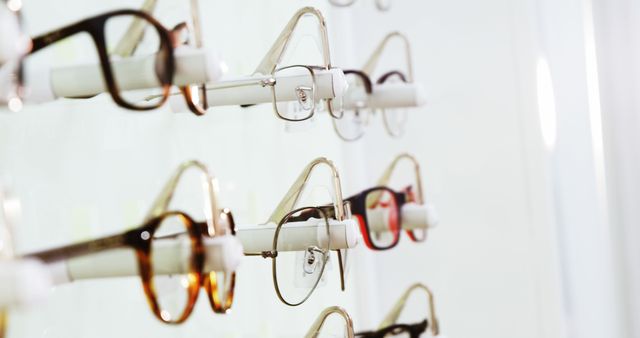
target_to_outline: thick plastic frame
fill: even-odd
[[[206,211],[205,216],[205,221],[198,224],[206,224],[206,226],[201,226],[201,235],[207,237],[213,237],[227,235],[235,235],[235,222],[232,214],[230,210],[226,208],[220,208],[218,199],[219,191],[219,185],[217,180],[210,172],[204,164],[198,161],[189,161],[181,163],[162,191],[157,198],[150,210],[147,216],[148,219],[153,218],[166,213],[173,198],[176,189],[183,175],[190,169],[194,169],[200,172],[205,179],[205,187],[209,206]],[[230,277],[229,290],[225,293],[224,300],[220,299],[218,292],[219,285],[218,284],[217,272],[213,271],[210,272],[202,271],[202,285],[207,293],[212,310],[216,313],[224,314],[229,312],[233,303],[235,291],[236,271],[230,272]]]
[[[147,111],[155,109],[163,105],[168,98],[175,70],[175,62],[173,50],[173,34],[147,13],[141,11],[125,9],[109,12],[86,19],[39,36],[32,39],[33,47],[29,54],[33,54],[46,47],[59,41],[85,31],[92,37],[99,56],[103,76],[109,92],[112,98],[118,105],[127,109],[138,111]],[[105,40],[105,25],[108,20],[118,16],[131,16],[144,21],[154,27],[160,38],[160,47],[156,59],[164,62],[156,63],[156,72],[162,88],[162,95],[157,104],[146,106],[137,106],[126,101],[120,95],[115,77],[112,70]]]
[[[423,182],[419,163],[415,156],[408,153],[402,153],[397,156],[393,160],[383,173],[377,182],[377,186],[388,186],[391,178],[398,164],[402,161],[408,161],[412,164],[415,177],[415,181],[416,191],[411,202],[421,205],[425,205],[423,186]],[[412,230],[405,230],[413,242],[421,242],[425,241],[427,237],[426,235],[427,231],[425,229],[425,236],[421,238]],[[406,202],[410,202],[408,197]]]
[[[145,26],[142,20],[134,20],[130,25],[123,37],[118,43],[112,53],[124,57],[128,57],[132,55],[139,44],[141,43],[144,33]],[[189,109],[195,115],[200,116],[205,114],[208,107],[206,92],[206,84],[197,84],[198,100],[202,100],[202,106],[199,106],[196,101],[192,86],[179,86],[180,92],[182,94]],[[179,24],[175,27],[185,28],[193,37],[186,43],[198,48],[203,48],[203,37],[198,0],[190,0],[190,5],[191,19],[194,26],[188,27],[186,23]],[[152,14],[156,7],[158,0],[145,0],[140,10]],[[183,42],[174,41],[174,48],[178,47],[178,44]],[[156,95],[147,99],[155,99]]]
[[[217,181],[209,172],[205,165],[197,161],[189,161],[181,164],[166,184],[149,211],[143,224],[126,232],[40,252],[28,254],[22,257],[36,258],[46,263],[54,262],[119,248],[128,247],[134,249],[137,255],[140,275],[148,302],[155,316],[161,321],[168,324],[179,324],[185,321],[192,312],[199,294],[200,286],[204,287],[208,295],[213,311],[217,313],[225,313],[229,311],[233,302],[235,285],[235,272],[230,273],[230,287],[222,301],[218,296],[218,289],[216,272],[203,273],[205,256],[203,242],[203,236],[211,237],[228,234],[235,235],[235,225],[231,212],[227,209],[218,208],[217,191]],[[175,319],[163,317],[158,301],[153,281],[153,273],[151,258],[153,235],[162,222],[169,217],[179,217],[185,225],[191,242],[191,256],[187,291],[189,296],[187,304],[182,314]],[[204,222],[197,222],[185,213],[177,211],[166,211],[182,176],[187,170],[193,168],[201,172],[206,179],[206,186],[208,198],[211,208],[206,214]],[[222,223],[223,218],[226,224]]]

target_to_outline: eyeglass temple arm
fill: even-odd
[[[49,45],[69,37],[73,35],[83,31],[87,23],[87,20],[82,20],[84,21],[77,22],[68,26],[63,27],[54,31],[49,32],[33,38],[32,41],[32,47],[28,54],[32,54]]]
[[[385,50],[387,44],[391,39],[395,38],[399,38],[404,42],[405,46],[405,52],[407,67],[407,72],[408,82],[413,82],[414,78],[413,66],[412,59],[411,48],[410,43],[408,39],[405,34],[395,31],[388,34],[381,42],[374,51],[373,53],[362,68],[365,73],[372,75],[384,50]]]
[[[435,312],[434,297],[432,292],[425,284],[417,283],[408,288],[398,300],[392,309],[380,324],[379,329],[381,329],[389,326],[395,324],[406,303],[407,300],[414,290],[422,290],[426,292],[428,296],[429,308],[429,325],[433,335],[436,336],[439,334],[439,323]]]
[[[355,336],[353,326],[353,322],[349,314],[342,308],[337,306],[334,306],[324,309],[321,314],[317,318],[310,328],[304,338],[317,338],[323,325],[326,320],[330,315],[335,313],[340,315],[346,322],[346,338],[354,338]]]
[[[142,41],[146,24],[144,20],[136,17],[131,23],[111,54],[123,57],[128,57],[134,54],[137,47]],[[199,5],[198,0],[191,0],[191,16],[193,23],[193,27],[195,43],[195,47],[199,48],[203,46],[202,39],[203,39],[202,35],[201,22],[199,12]],[[153,13],[157,4],[157,0],[145,0],[140,10],[149,13]]]
[[[183,175],[188,169],[193,168],[201,172],[206,179],[206,183],[207,195],[209,196],[211,208],[206,208],[205,213],[209,213],[209,209],[215,214],[206,214],[208,230],[209,235],[214,235],[221,227],[217,215],[219,211],[217,196],[218,192],[218,184],[216,179],[210,174],[206,165],[198,161],[188,161],[180,164],[161,192],[157,197],[146,217],[147,220],[161,215],[166,212],[173,197],[178,184]]]
[[[340,178],[337,170],[333,162],[323,157],[315,159],[305,167],[300,175],[290,188],[269,218],[267,222],[273,222],[277,224],[287,213],[291,211],[298,201],[301,193],[313,170],[317,166],[323,164],[327,165],[330,169],[332,173],[332,177],[334,192],[336,195],[337,212],[336,217],[337,220],[343,220],[345,216],[345,211],[343,202]]]
[[[146,26],[145,20],[138,18],[134,18],[120,40],[116,45],[111,54],[120,56],[121,57],[128,57],[134,54],[137,47],[142,40]],[[156,7],[157,0],[145,0],[140,10],[147,13],[153,13]]]
[[[128,233],[119,234],[79,243],[62,247],[25,255],[23,258],[35,258],[47,263],[49,263],[71,258],[82,256],[113,249],[119,248],[127,245],[129,237],[131,233],[127,232]]]
[[[326,22],[325,18],[319,10],[313,7],[304,7],[297,11],[287,24],[261,62],[254,72],[254,74],[269,74],[273,73],[280,62],[288,46],[292,34],[300,20],[305,14],[312,14],[319,20],[320,31],[323,47],[323,59],[324,65],[327,69],[331,68],[331,61]]]
[[[385,171],[378,181],[376,185],[383,186],[387,186],[394,171],[398,163],[402,160],[408,160],[413,163],[415,173],[417,189],[416,194],[416,201],[419,205],[424,203],[424,198],[422,186],[422,181],[420,168],[419,164],[417,160],[413,155],[406,153],[402,153],[395,158]]]

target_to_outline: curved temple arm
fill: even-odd
[[[156,199],[150,210],[147,214],[147,220],[158,216],[166,212],[179,182],[183,175],[188,169],[193,168],[201,172],[204,177],[204,188],[209,200],[208,201],[210,208],[206,208],[205,212],[208,234],[211,236],[218,234],[223,228],[219,221],[220,210],[217,197],[218,193],[218,184],[216,178],[211,175],[207,167],[202,163],[198,161],[188,161],[181,164],[167,183]]]
[[[404,42],[405,46],[405,52],[407,67],[407,81],[410,83],[414,81],[414,76],[412,58],[411,48],[410,43],[408,39],[405,34],[395,31],[388,34],[381,42],[374,51],[371,56],[362,68],[365,73],[372,75],[376,67],[380,57],[385,49],[389,41],[394,38],[399,38]]]
[[[430,329],[434,337],[439,334],[439,323],[435,312],[434,297],[432,292],[425,284],[417,283],[408,288],[398,300],[394,306],[379,326],[380,329],[395,324],[399,316],[405,305],[407,300],[414,290],[422,290],[427,293],[429,305],[429,319]]]
[[[264,75],[268,74],[272,74],[281,60],[288,46],[292,34],[300,20],[304,15],[309,14],[313,15],[318,19],[323,48],[323,66],[326,70],[331,68],[331,61],[327,29],[325,18],[319,10],[313,7],[304,7],[297,11],[285,27],[275,42],[260,63],[254,72],[254,74],[260,74]]]
[[[420,168],[419,164],[417,160],[413,155],[406,153],[402,153],[396,157],[388,167],[380,178],[377,183],[378,186],[387,186],[394,171],[397,165],[400,161],[404,159],[408,160],[413,163],[414,167],[415,174],[416,180],[416,204],[424,204],[424,198],[422,186],[422,182]]]
[[[133,55],[137,47],[143,39],[146,24],[143,20],[136,18],[131,23],[121,39],[117,44],[112,53],[113,55],[117,55],[123,57],[129,57]],[[201,48],[203,44],[202,42],[203,41],[199,11],[199,5],[198,0],[190,0],[191,18],[193,26],[192,29],[194,34],[195,46],[197,48]],[[157,4],[157,0],[145,0],[140,10],[150,14],[154,12]]]
[[[353,322],[349,314],[342,308],[337,306],[334,306],[324,309],[321,314],[317,318],[306,334],[304,338],[314,338],[318,337],[321,329],[324,323],[329,316],[333,314],[337,314],[341,316],[346,322],[346,338],[354,338]]]
[[[142,19],[137,18],[132,20],[132,21],[121,39],[117,44],[112,53],[113,55],[117,55],[121,57],[129,57],[133,55],[138,45],[141,41],[143,37],[146,24]],[[151,14],[155,9],[157,2],[156,0],[145,0],[140,10]]]
[[[330,169],[332,173],[332,177],[337,212],[335,216],[338,221],[343,221],[346,215],[344,206],[340,180],[338,172],[333,162],[323,157],[315,159],[305,167],[300,175],[283,198],[267,221],[278,224],[283,217],[290,211],[291,211],[298,201],[301,193],[313,170],[317,166],[323,164],[327,165]]]

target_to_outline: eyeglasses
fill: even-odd
[[[152,311],[156,317],[164,323],[177,324],[184,322],[192,312],[201,286],[205,288],[214,312],[223,313],[229,310],[233,301],[235,273],[221,272],[204,273],[205,251],[203,245],[203,236],[209,237],[235,234],[235,224],[231,213],[228,209],[218,210],[217,193],[217,182],[201,162],[191,161],[182,164],[166,185],[154,204],[145,222],[134,229],[123,233],[76,244],[27,255],[26,257],[36,258],[46,263],[50,263],[109,250],[126,247],[135,250],[138,261],[139,273],[143,283],[143,288]],[[190,169],[197,170],[201,176],[204,196],[203,201],[206,221],[198,222],[185,213],[178,211],[167,211],[175,190],[183,174]],[[170,245],[177,245],[186,253],[177,257],[172,257],[183,270],[179,273],[169,269],[164,264],[169,257],[163,257],[160,249]]]
[[[356,333],[355,337],[370,338],[382,338],[392,336],[397,336],[402,335],[411,338],[419,338],[426,330],[429,326],[433,336],[437,336],[440,332],[438,320],[435,313],[434,297],[432,291],[425,285],[417,283],[407,289],[396,303],[390,312],[381,323],[378,330]],[[409,297],[414,290],[422,290],[428,295],[429,318],[414,324],[400,324],[396,323],[401,313],[404,308]]]
[[[370,77],[374,72],[379,60],[389,41],[395,38],[399,39],[404,43],[407,67],[407,71],[391,70],[382,75],[375,81],[376,85],[395,83],[413,83],[413,69],[410,45],[407,37],[400,32],[392,32],[385,37],[361,70],[345,70],[344,73],[349,83],[349,92],[337,104],[341,106],[345,114],[342,119],[332,121],[335,130],[339,137],[346,141],[356,141],[363,136],[375,110],[366,107],[367,98],[373,93],[374,83]],[[407,118],[407,108],[385,108],[380,109],[385,129],[388,135],[395,137],[403,136]],[[352,102],[351,107],[346,107],[344,103],[346,97]]]
[[[295,13],[251,76],[231,81],[220,81],[206,86],[206,92],[215,92],[216,97],[229,97],[233,100],[241,102],[248,98],[235,96],[229,91],[235,88],[246,87],[268,88],[273,110],[278,118],[288,121],[302,121],[312,118],[317,110],[317,103],[320,96],[318,92],[318,72],[332,70],[327,28],[325,19],[320,11],[311,7],[304,7]],[[292,65],[282,66],[281,62],[288,48],[293,34],[300,20],[306,16],[313,16],[318,20],[320,37],[322,48],[323,65]],[[342,118],[342,112],[334,106],[333,98],[324,98],[323,100],[330,115],[334,118]],[[283,105],[288,102],[294,102],[295,106],[287,108]],[[252,105],[256,102],[244,102],[240,105],[244,107]],[[225,102],[229,100],[220,100]]]
[[[394,159],[377,182],[377,186],[388,186],[392,176],[398,164],[402,161],[409,161],[412,165],[415,178],[414,182],[414,186],[407,187],[404,191],[405,199],[404,203],[412,202],[421,205],[425,205],[426,203],[424,196],[421,173],[420,166],[417,160],[413,155],[406,153],[402,153]],[[427,229],[407,229],[406,231],[412,241],[417,242],[422,242],[426,240],[427,236]]]
[[[198,0],[190,0],[190,11],[191,17],[189,23],[185,22],[178,25],[181,31],[189,36],[181,41],[174,41],[174,47],[178,47],[179,44],[188,45],[198,48],[203,48],[203,38]],[[205,84],[197,84],[199,85],[179,86],[180,92],[184,98],[189,110],[196,115],[204,115],[208,108],[207,97],[205,89]],[[138,22],[131,25],[116,46],[114,50],[114,54],[124,57],[128,57],[133,54],[137,46],[141,43],[144,36],[144,31],[140,29],[142,23]],[[142,11],[149,13],[153,12],[157,4],[157,0],[145,0],[141,8]],[[162,97],[158,95],[151,95],[144,98],[145,101],[152,102]]]
[[[391,5],[391,0],[375,0],[375,3],[378,10],[383,11],[387,11],[390,9]],[[347,7],[352,5],[357,1],[355,0],[329,0],[330,3],[335,6],[342,7]]]
[[[22,7],[22,2],[18,0],[3,1],[0,7],[0,15],[4,24],[3,28],[8,30],[6,36],[9,40],[11,44],[1,44],[3,48],[11,50],[0,50],[0,54],[7,53],[6,58],[0,57],[0,73],[10,72],[9,79],[10,83],[8,91],[1,94],[0,102],[6,102],[9,110],[16,112],[22,109],[23,104],[22,100],[23,92],[23,70],[22,57],[30,48],[30,39],[22,32],[21,27],[22,22],[20,11]],[[0,36],[0,41],[4,38]]]
[[[338,317],[338,319],[342,324],[339,330],[342,332],[336,333],[332,332],[334,337],[354,338],[353,322],[349,314],[341,307],[334,306],[324,309],[310,328],[304,338],[315,338],[320,337],[323,332],[323,328],[326,332],[325,324],[329,318],[334,318]]]
[[[332,173],[332,184],[333,192],[332,219],[342,221],[350,218],[350,206],[343,201],[339,176],[333,163],[325,158],[318,158],[308,164],[269,218],[268,222],[277,224],[274,236],[272,250],[258,253],[244,253],[250,256],[259,256],[272,259],[272,277],[277,296],[285,304],[291,306],[297,306],[305,302],[311,295],[324,278],[326,268],[330,258],[332,233],[329,219],[324,210],[328,207],[303,207],[292,210],[300,200],[302,192],[314,169],[321,165],[326,165]],[[312,222],[319,225],[322,230],[318,230],[318,236],[325,238],[318,241],[317,245],[307,245],[304,250],[290,251],[286,239],[282,237],[283,230],[293,226],[295,222],[301,221]],[[345,291],[345,275],[347,267],[347,250],[336,250],[340,274],[341,289]]]
[[[133,10],[118,10],[86,19],[40,36],[33,38],[33,47],[30,53],[31,55],[52,44],[83,32],[89,33],[97,50],[103,77],[112,98],[119,106],[132,110],[145,111],[158,108],[167,100],[175,71],[175,63],[173,49],[175,35],[180,32],[172,32],[163,27],[159,22],[149,15],[141,11]],[[145,33],[155,55],[152,64],[145,70],[158,86],[150,91],[157,94],[160,90],[159,99],[151,101],[142,100],[140,95],[149,96],[149,90],[146,84],[141,85],[136,81],[132,81],[127,73],[133,70],[125,68],[119,69],[114,69],[113,64],[117,57],[108,53],[108,46],[117,41],[123,28],[132,21],[140,23],[136,27]],[[150,28],[147,33],[146,28]]]

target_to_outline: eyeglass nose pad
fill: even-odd
[[[308,110],[312,109],[314,104],[313,99],[313,88],[308,86],[300,85],[295,88],[296,97],[299,104],[304,110]]]
[[[307,274],[314,274],[316,270],[324,255],[318,248],[314,247],[310,247],[305,250],[304,254],[303,265],[303,271]]]

